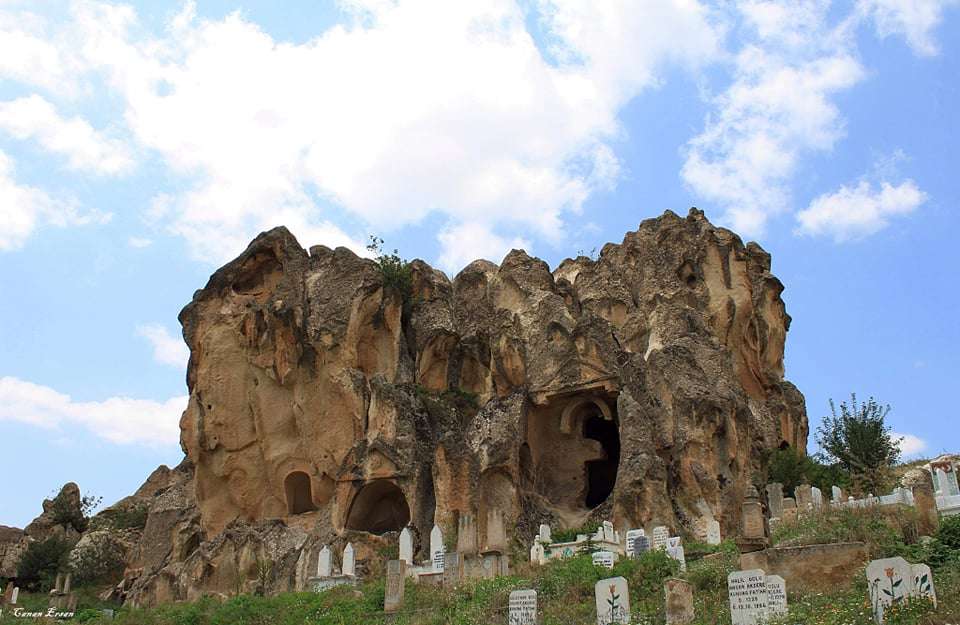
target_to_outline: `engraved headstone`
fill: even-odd
[[[668,579],[664,584],[665,597],[666,625],[687,625],[692,622],[694,618],[693,595],[693,587],[688,581],[677,579]]]
[[[603,521],[601,528],[603,532],[603,541],[614,543],[618,542],[616,537],[616,533],[613,526],[612,522],[608,521]]]
[[[782,517],[783,511],[783,485],[778,482],[775,482],[767,484],[766,489],[769,512],[771,517]]]
[[[384,612],[394,612],[400,609],[403,603],[405,586],[405,575],[406,563],[402,560],[391,560],[387,562],[384,607]]]
[[[536,590],[518,590],[510,593],[509,598],[509,610],[508,625],[536,625],[537,621],[537,594]]]
[[[741,534],[744,539],[751,540],[762,540],[765,536],[764,519],[762,506],[759,502],[753,501],[744,501],[742,505],[742,518],[741,523],[742,527]]]
[[[324,545],[318,556],[318,565],[317,576],[323,578],[330,577],[332,573],[331,552],[328,546]]]
[[[669,537],[669,530],[664,526],[656,526],[652,532],[652,547],[655,549],[665,550],[667,548],[667,544]]]
[[[774,575],[767,575],[766,581],[768,608],[768,614],[773,615],[785,614],[788,610],[787,605],[786,585],[785,581],[782,577]]]
[[[459,553],[447,553],[444,555],[443,578],[443,585],[447,587],[454,587],[460,584],[462,580],[462,563]]]
[[[552,538],[550,525],[545,524],[540,524],[538,535],[541,542],[548,544],[552,542]]]
[[[844,498],[842,489],[835,485],[832,488],[832,501],[836,503],[844,502]]]
[[[711,519],[706,522],[706,543],[710,545],[718,545],[722,543],[721,528],[719,521]]]
[[[355,560],[354,549],[351,543],[347,543],[343,553],[342,563],[342,567],[341,571],[343,576],[351,577],[355,576]]]
[[[631,529],[626,532],[626,540],[625,551],[628,556],[634,555],[635,551],[635,541],[637,537],[644,536],[644,530],[640,529]]]
[[[937,608],[937,598],[934,586],[932,573],[929,566],[925,564],[913,564],[912,569],[914,583],[913,588],[913,596],[918,597],[925,597],[931,600],[934,607]]]
[[[903,601],[913,593],[914,583],[913,568],[907,561],[900,557],[873,560],[867,567],[866,572],[871,604],[875,621],[882,624],[884,620],[884,613],[889,606]]]
[[[538,541],[531,547],[530,554],[530,563],[537,565],[543,565],[546,561],[545,549],[543,543]]]
[[[819,488],[815,487],[811,487],[811,499],[812,505],[814,509],[819,509],[823,507],[823,497],[822,492]]]
[[[609,551],[597,551],[592,554],[592,561],[595,566],[602,566],[608,569],[612,569],[614,565],[614,554]]]
[[[443,572],[445,549],[444,551],[443,533],[439,526],[435,525],[431,531],[430,538],[430,552],[433,572]]]
[[[458,521],[458,530],[456,552],[467,555],[475,555],[478,551],[477,528],[474,516],[469,514],[465,514],[460,517]]]
[[[731,615],[733,625],[757,625],[763,622],[767,615],[767,599],[766,578],[765,571],[758,569],[742,571],[736,571],[728,574],[728,591]]]
[[[673,559],[679,562],[681,573],[686,571],[685,553],[679,537],[671,537],[668,541],[667,554]]]
[[[622,577],[602,579],[595,584],[595,593],[597,616],[597,625],[622,624],[630,624],[630,607],[628,585],[626,579]]]
[[[399,559],[409,566],[413,566],[413,540],[412,533],[409,527],[404,527],[400,534],[399,541]]]
[[[802,513],[806,512],[813,504],[812,486],[808,484],[803,484],[796,487],[795,492],[796,503],[798,510]]]

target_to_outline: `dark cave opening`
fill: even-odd
[[[583,438],[599,441],[606,456],[602,459],[585,462],[587,477],[587,490],[585,500],[586,507],[592,509],[603,503],[613,492],[616,482],[620,456],[620,443],[618,423],[614,420],[606,420],[598,413],[584,420],[583,431]]]
[[[305,473],[300,471],[296,471],[289,474],[286,478],[284,484],[289,515],[296,515],[317,510],[313,500],[311,482],[310,477]]]
[[[367,484],[358,492],[351,505],[346,524],[346,529],[362,531],[380,535],[388,532],[401,530],[410,523],[410,512],[408,504],[402,490],[395,484],[388,480],[377,480]]]

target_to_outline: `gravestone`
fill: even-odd
[[[894,604],[902,602],[913,593],[914,583],[913,568],[907,561],[900,557],[873,560],[867,567],[866,572],[872,610],[876,623],[883,623],[885,609]]]
[[[0,600],[0,605],[7,605],[11,604],[11,599],[13,595],[14,585],[11,581],[6,587],[3,594],[2,600]]]
[[[551,529],[549,525],[545,524],[541,524],[539,527],[538,535],[541,543],[548,544],[552,542]]]
[[[664,526],[658,526],[653,529],[652,534],[653,539],[652,544],[653,549],[665,550],[666,549],[669,536],[669,530]]]
[[[405,583],[406,563],[402,560],[391,560],[387,562],[384,607],[385,612],[394,612],[398,610],[402,607],[404,597]]]
[[[486,539],[484,551],[492,551],[505,552],[507,545],[505,526],[505,516],[503,512],[496,508],[490,508],[487,514]]]
[[[592,554],[592,561],[595,566],[602,566],[608,569],[612,569],[614,565],[614,554],[609,551],[597,551]]]
[[[637,537],[644,536],[644,530],[640,529],[632,529],[625,533],[626,538],[625,553],[629,556],[633,556],[635,549],[635,541]]]
[[[680,563],[680,572],[685,572],[686,570],[685,553],[679,537],[672,537],[668,539],[667,554],[673,559]]]
[[[842,489],[835,485],[832,488],[832,501],[836,503],[841,503],[845,501]]]
[[[782,518],[783,512],[783,487],[782,483],[774,482],[766,485],[767,499],[770,517]]]
[[[728,574],[728,591],[732,623],[734,625],[758,625],[766,619],[768,605],[765,573],[761,568],[743,571],[736,571]]]
[[[742,504],[741,533],[742,538],[747,541],[763,541],[765,538],[765,533],[763,507],[759,500],[759,495],[755,487],[751,485],[747,489],[744,500]]]
[[[625,578],[621,577],[602,579],[595,584],[595,593],[597,617],[597,625],[622,624],[630,624],[630,607],[628,586]]]
[[[13,589],[10,601],[10,605],[14,605],[14,606],[18,604],[18,599],[20,590],[19,587],[13,587]],[[12,582],[11,585],[12,587]]]
[[[409,566],[413,566],[413,544],[412,533],[409,527],[404,527],[400,534],[399,541],[399,559]]]
[[[601,527],[603,534],[603,540],[607,542],[614,543],[620,542],[617,539],[613,524],[609,521],[603,521]]]
[[[458,530],[456,551],[461,554],[468,555],[475,555],[478,551],[478,532],[474,516],[469,514],[463,514],[458,521]]]
[[[812,486],[808,484],[803,484],[796,487],[795,491],[796,505],[801,514],[807,512],[809,508],[811,508],[813,503]]]
[[[937,606],[937,598],[934,586],[932,573],[929,566],[925,564],[916,564],[912,565],[913,581],[914,579],[913,589],[913,596],[918,597],[925,597],[931,600],[935,609]]]
[[[343,553],[341,574],[344,576],[351,577],[355,576],[355,560],[354,549],[351,543],[347,543]]]
[[[320,551],[318,557],[318,563],[317,576],[321,578],[326,578],[332,576],[331,552],[328,546],[324,545]]]
[[[546,563],[546,557],[544,545],[538,541],[531,547],[530,554],[530,563],[540,566]]]
[[[636,557],[651,550],[651,543],[649,537],[643,535],[635,537],[631,557]]]
[[[433,572],[442,572],[444,564],[444,553],[445,553],[442,530],[436,524],[431,531],[430,538],[430,552]]]
[[[814,509],[819,509],[823,507],[823,497],[822,492],[819,488],[815,487],[811,487],[811,502]]]
[[[785,581],[782,577],[774,575],[766,575],[766,583],[768,607],[768,614],[773,615],[785,614],[788,610],[787,605],[786,585]]]
[[[719,521],[711,519],[706,522],[706,543],[710,545],[718,545],[722,543],[721,528]]]
[[[72,582],[72,573],[66,573],[63,589],[63,594],[68,594],[71,592]]]
[[[510,593],[509,598],[509,610],[508,625],[536,625],[537,621],[537,594],[536,590],[518,590]]]
[[[664,584],[665,598],[666,625],[686,625],[692,622],[694,618],[693,595],[693,587],[688,581],[677,579],[668,579]]]
[[[447,553],[444,555],[443,578],[443,586],[451,588],[455,587],[461,583],[462,579],[462,563],[460,554],[456,553]]]
[[[795,500],[792,498],[784,498],[783,503],[783,513],[782,520],[785,522],[795,522],[797,518],[797,506]]]

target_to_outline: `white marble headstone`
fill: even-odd
[[[347,543],[343,553],[342,568],[342,575],[351,577],[355,576],[355,558],[354,549],[351,543]]]
[[[548,544],[552,542],[552,538],[551,529],[549,525],[545,524],[540,524],[538,535],[541,542]]]
[[[914,586],[913,568],[907,561],[900,557],[873,560],[867,567],[866,572],[871,604],[876,623],[883,623],[885,609],[895,603],[899,602],[912,595]]]
[[[732,572],[728,576],[728,590],[732,625],[759,625],[767,616],[768,603],[765,572],[759,569]]]
[[[432,565],[433,572],[442,572],[444,568],[445,553],[442,530],[436,524],[431,531],[430,538],[430,550]]]
[[[615,543],[618,542],[616,536],[613,524],[609,521],[603,521],[602,525],[603,535],[603,539],[607,542]]]
[[[621,576],[598,581],[595,585],[595,594],[598,625],[621,624],[630,624],[630,606],[627,580]]]
[[[19,587],[14,587],[13,592],[11,598],[11,605],[17,605],[18,601],[19,591],[20,591]]]
[[[787,605],[786,585],[785,581],[782,577],[774,575],[768,575],[766,578],[766,583],[768,607],[768,614],[773,615],[785,614],[788,610]]]
[[[318,563],[317,576],[321,578],[330,577],[332,573],[331,556],[331,552],[328,546],[324,545],[318,556]]]
[[[664,526],[656,526],[652,532],[652,547],[656,549],[666,550],[669,537],[669,530]]]
[[[913,589],[913,595],[917,597],[926,597],[931,600],[935,608],[937,607],[937,598],[934,586],[932,573],[929,566],[925,564],[913,564],[912,569],[914,582]]]
[[[592,561],[595,566],[602,566],[608,569],[612,569],[614,565],[614,554],[609,551],[597,551],[592,554]]]
[[[706,543],[710,545],[719,545],[722,541],[720,522],[714,519],[711,519],[706,522]]]
[[[541,565],[545,564],[546,560],[545,548],[542,543],[538,541],[531,547],[530,554],[530,561],[532,564]]]
[[[815,509],[821,508],[823,505],[823,498],[822,491],[816,487],[812,487],[811,490],[812,504]]]
[[[625,551],[628,556],[632,556],[635,551],[635,542],[637,537],[644,536],[644,529],[633,529],[626,532],[626,540]]]
[[[686,567],[684,547],[679,542],[678,538],[676,546],[672,546],[668,545],[667,550],[667,554],[673,559],[679,562],[681,572],[686,572]]]
[[[509,598],[509,610],[508,625],[536,625],[537,621],[537,594],[536,590],[518,590],[510,593]]]
[[[832,500],[835,502],[842,502],[842,491],[839,487],[834,485],[832,488]]]
[[[400,534],[399,541],[399,560],[403,561],[409,566],[413,566],[413,550],[412,533],[408,527],[404,527]]]

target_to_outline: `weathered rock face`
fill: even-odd
[[[618,527],[660,524],[689,529],[702,517],[716,517],[730,534],[737,525],[740,501],[765,450],[788,445],[805,450],[808,428],[802,394],[783,378],[784,342],[790,321],[780,296],[784,286],[770,273],[770,257],[758,246],[713,226],[694,208],[685,220],[671,213],[646,221],[619,244],[607,244],[597,259],[566,260],[552,273],[545,262],[514,249],[499,265],[476,260],[452,280],[421,261],[413,261],[410,294],[389,285],[377,264],[342,248],[312,247],[308,254],[284,227],[260,235],[242,255],[216,272],[179,316],[191,354],[188,375],[190,402],[181,422],[182,446],[193,465],[196,503],[204,536],[211,540],[236,520],[255,522],[277,519],[327,541],[351,531],[381,534],[412,524],[425,536],[434,522],[452,530],[465,515],[476,519],[478,549],[494,548],[515,533],[528,541],[537,522],[576,527],[589,518],[611,518]]]

